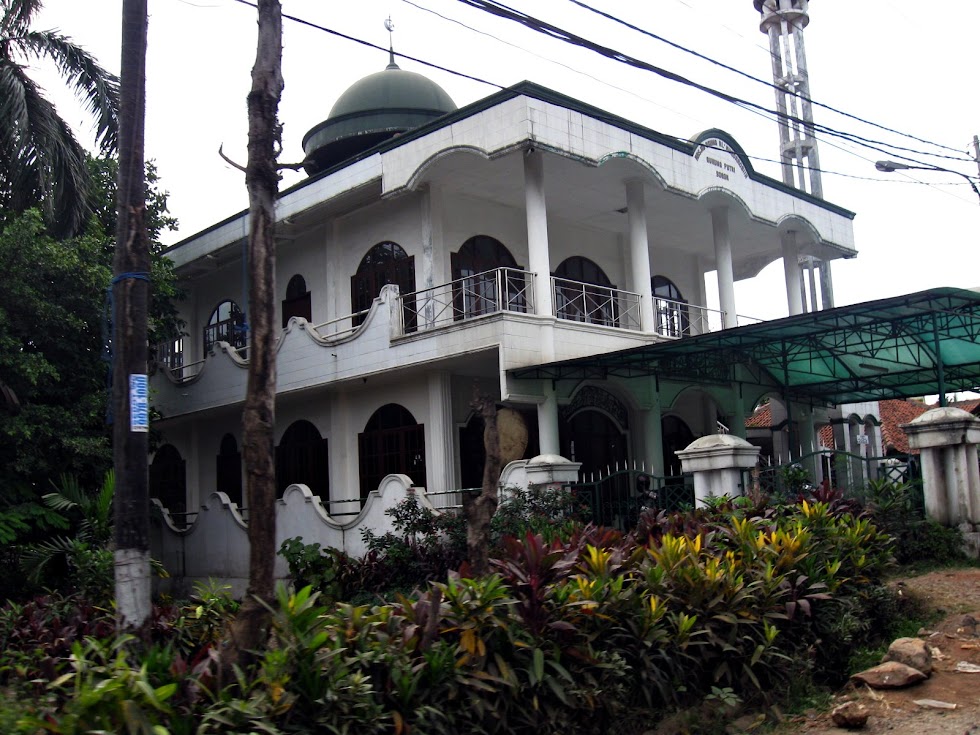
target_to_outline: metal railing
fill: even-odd
[[[565,487],[571,492],[575,504],[586,507],[590,522],[627,531],[635,528],[641,512],[648,509],[672,512],[692,508],[695,502],[693,476],[689,474],[674,476],[657,476],[633,469],[613,472],[595,481],[571,484]]]
[[[551,277],[554,315],[560,319],[634,330],[640,329],[640,295],[633,292],[561,278]]]
[[[885,481],[893,483],[905,483],[915,486],[921,486],[921,475],[917,457],[913,455],[879,456],[866,456],[828,449],[806,455],[790,463],[778,464],[763,464],[757,471],[757,477],[746,478],[747,487],[757,482],[759,490],[772,497],[791,500],[808,489],[822,484],[842,491],[845,497],[866,501],[868,484],[872,481]]]
[[[449,283],[399,296],[406,327],[405,332],[423,331],[490,314],[504,312],[533,313],[533,274],[513,268],[498,268],[458,279]]]
[[[724,312],[706,307],[654,296],[653,300],[654,306],[655,329],[658,334],[666,337],[677,338],[719,331],[724,328]]]

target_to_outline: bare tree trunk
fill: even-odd
[[[258,0],[258,44],[255,64],[252,70],[252,85],[248,98],[249,136],[246,181],[249,197],[249,243],[248,250],[250,283],[248,312],[250,325],[248,385],[243,417],[246,481],[249,515],[248,535],[250,544],[249,581],[246,598],[232,627],[232,638],[227,658],[228,664],[238,661],[246,651],[258,649],[262,643],[269,616],[265,605],[273,601],[273,572],[275,557],[275,508],[276,490],[273,435],[275,416],[276,368],[275,338],[275,203],[279,179],[276,162],[281,136],[277,115],[283,84],[281,72],[282,41],[281,8],[279,0]]]
[[[477,392],[470,406],[482,417],[484,424],[484,437],[485,460],[481,492],[479,496],[464,503],[464,511],[467,522],[467,550],[470,566],[475,577],[489,574],[490,523],[498,505],[498,486],[501,467],[500,446],[497,424],[496,406],[494,400],[487,395]]]
[[[148,238],[145,222],[144,142],[147,0],[123,0],[116,246],[113,263],[113,385],[111,401],[113,418],[113,459],[116,481],[114,501],[115,531],[114,561],[118,627],[123,631],[142,628],[150,616],[149,509],[147,467],[148,438],[147,353],[147,312],[150,264]]]

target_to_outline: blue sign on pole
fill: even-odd
[[[131,432],[149,432],[148,382],[148,376],[144,374],[133,374],[129,376],[130,402],[130,426]]]

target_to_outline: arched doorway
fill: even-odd
[[[617,467],[624,470],[628,461],[628,449],[627,432],[605,413],[595,408],[584,408],[573,415],[563,423],[560,433],[560,441],[563,455],[572,461],[581,462],[580,477],[585,477],[606,475]]]
[[[282,327],[285,328],[290,318],[299,317],[312,321],[311,295],[306,286],[305,280],[301,274],[295,274],[287,284],[286,295],[281,305],[282,317]]]
[[[426,481],[424,425],[417,422],[411,413],[402,406],[393,403],[384,405],[375,412],[368,421],[363,432],[358,435],[359,456],[360,493],[363,500],[372,490],[377,490],[382,479],[389,474],[400,473],[409,476],[415,485],[424,486]]]
[[[687,303],[678,287],[667,277],[660,275],[656,275],[651,279],[656,323],[658,333],[665,336],[675,337],[688,336],[691,332],[689,310]]]
[[[234,301],[226,300],[218,304],[212,312],[203,333],[204,354],[207,354],[218,341],[225,341],[237,349],[244,348],[247,343],[247,337],[244,325],[244,316],[240,308]]]
[[[524,277],[521,268],[506,247],[496,239],[485,235],[477,235],[464,242],[457,253],[450,253],[453,282],[454,319],[458,320],[504,310],[525,312],[527,308]],[[497,269],[510,269],[501,274]],[[498,295],[498,277],[501,287]]]
[[[614,292],[615,288],[601,267],[589,259],[581,256],[573,256],[563,261],[555,271],[555,307],[558,318],[610,326],[615,326],[617,317]]]
[[[231,433],[223,435],[218,454],[216,458],[216,489],[226,494],[232,502],[241,507],[243,495],[242,486],[242,456],[238,449],[237,441]]]
[[[354,326],[360,325],[367,315],[361,312],[367,311],[384,286],[390,284],[397,285],[403,298],[409,296],[404,302],[405,331],[415,331],[418,323],[412,294],[416,291],[415,281],[414,256],[408,256],[404,249],[395,242],[385,241],[373,246],[362,259],[355,274],[351,277],[351,306]]]
[[[676,476],[682,474],[681,460],[676,456],[675,452],[687,448],[695,439],[693,433],[685,421],[677,416],[670,415],[662,417],[662,440],[665,475],[670,476]]]
[[[148,478],[150,497],[157,498],[171,514],[176,524],[183,526],[186,521],[187,504],[186,491],[186,463],[175,446],[166,443],[157,450],[149,467]]]
[[[292,484],[305,484],[310,488],[311,492],[325,500],[329,500],[329,472],[327,440],[323,438],[313,424],[303,419],[291,424],[284,433],[275,451],[276,471],[277,497],[281,497],[288,486]]]

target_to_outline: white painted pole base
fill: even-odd
[[[131,549],[124,549],[114,551],[115,588],[119,630],[125,631],[138,629],[149,619],[151,611],[150,568],[150,552]]]

